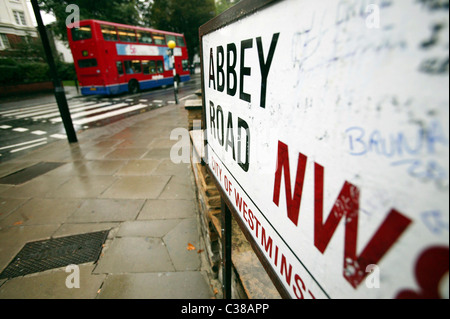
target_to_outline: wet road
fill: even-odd
[[[60,139],[67,139],[60,115],[54,97],[50,95],[40,98],[0,104],[0,163],[11,159]],[[176,103],[173,86],[169,86],[145,91],[132,95],[124,95],[109,97],[78,97],[69,99],[68,102],[75,131],[79,132],[94,127],[102,126],[122,119],[131,116]],[[178,94],[179,104],[183,104],[185,99],[194,98],[194,92],[201,88],[199,75],[193,75],[191,80],[180,84]]]

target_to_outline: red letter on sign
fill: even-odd
[[[296,180],[295,183],[294,194],[291,193],[291,185],[289,161],[288,146],[280,141],[279,140],[278,146],[277,169],[276,167],[273,201],[278,207],[280,194],[282,172],[284,167],[284,173],[286,197],[287,209],[289,219],[296,225],[298,224],[298,219],[305,173],[306,167],[307,157],[299,152]]]
[[[344,278],[355,288],[361,283],[368,274],[365,270],[368,265],[377,263],[382,258],[412,221],[397,211],[392,209],[382,224],[359,256],[356,255],[358,228],[359,200],[359,189],[355,186],[348,182],[345,183],[325,223],[323,223],[323,204],[324,182],[324,168],[316,162],[315,167],[315,218],[314,243],[321,253],[324,253],[341,219],[345,216],[345,238],[344,261]]]
[[[417,292],[412,290],[404,290],[399,293],[396,298],[399,299],[437,299],[441,298],[439,290],[439,286],[440,282],[444,276],[449,270],[449,247],[440,247],[438,246],[429,248],[421,254],[416,264],[415,271],[416,279],[421,289]]]

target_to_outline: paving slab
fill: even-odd
[[[143,160],[131,160],[129,161],[117,171],[116,175],[151,175],[154,171],[160,164],[160,160],[145,159]],[[166,174],[158,174],[161,175],[168,175]]]
[[[14,186],[2,193],[2,197],[7,198],[32,198],[45,197],[46,194],[52,192],[56,190],[69,179],[67,176],[56,176],[44,175],[21,185]]]
[[[116,199],[86,199],[74,213],[68,218],[67,222],[72,223],[101,222],[116,222],[129,220],[133,220],[135,219],[144,203],[144,200]]]
[[[137,218],[139,220],[166,219],[174,219],[196,217],[196,203],[192,200],[157,200],[147,200]]]
[[[68,199],[57,199],[33,198],[27,202],[7,217],[0,221],[0,227],[16,226],[21,225],[25,226],[30,225],[39,225],[62,224],[79,208],[82,202],[80,200]]]
[[[102,198],[112,198],[135,199],[155,199],[159,196],[166,186],[170,179],[170,176],[122,176],[117,178],[115,182],[108,190],[103,193]]]
[[[178,175],[172,177],[164,190],[159,197],[159,199],[186,200],[190,199],[195,198],[195,195],[190,177],[191,176],[182,176]]]
[[[201,264],[198,248],[199,239],[197,222],[197,218],[191,218],[189,219],[184,219],[166,235],[163,238],[164,243],[167,245],[167,249],[174,265],[174,266],[177,271],[193,270],[198,270]]]
[[[99,294],[99,299],[209,299],[213,297],[211,288],[204,275],[198,271],[188,271],[184,272],[166,272],[138,274],[125,274],[109,275],[106,279],[104,284]]]
[[[116,178],[112,176],[75,176],[69,178],[65,183],[52,191],[47,193],[45,197],[52,198],[96,198],[102,194],[108,187],[112,185]]]
[[[111,274],[126,273],[142,273],[147,272],[176,271],[173,265],[164,243],[161,239],[157,238],[143,237],[116,237],[112,242],[110,247],[107,248],[99,259],[98,264],[93,273],[107,273]]]
[[[72,275],[73,271],[66,272],[66,267],[27,276],[14,278],[6,281],[0,288],[0,299],[92,299],[96,297],[97,293],[105,279],[106,275],[100,274],[92,274],[92,270],[95,265],[89,264],[79,265],[79,288],[67,288],[66,281],[68,276]],[[70,283],[71,278],[68,279]]]
[[[0,196],[0,221],[6,217],[12,212],[25,203],[28,199],[21,199],[5,198],[1,198]]]
[[[179,224],[181,220],[177,219],[170,219],[166,220],[161,220],[127,221],[122,223],[117,233],[117,237],[152,237],[161,238],[172,230]]]

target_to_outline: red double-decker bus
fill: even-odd
[[[142,90],[172,84],[176,81],[181,82],[190,80],[188,61],[188,54],[183,34],[175,33],[96,20],[84,20],[79,22],[79,27],[70,24],[67,29],[69,43],[73,56],[82,95],[111,95],[125,92],[136,93]],[[171,40],[175,41],[177,47],[172,51],[175,58],[174,66],[176,70],[176,76],[173,75],[173,64],[167,44]]]

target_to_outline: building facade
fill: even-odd
[[[36,29],[33,25],[32,20],[27,5],[26,0],[0,0],[0,56],[3,50],[14,49],[17,44],[23,41],[27,41],[28,37],[38,38],[38,34]]]

